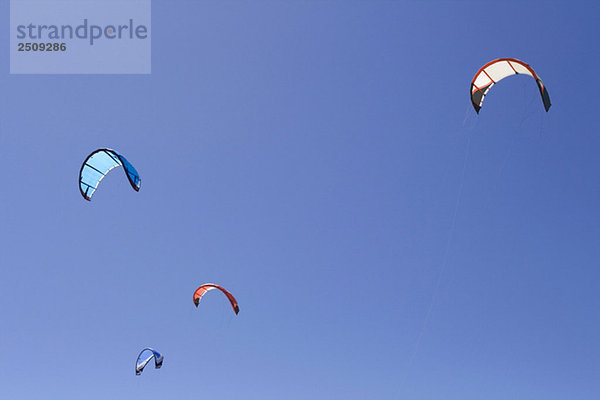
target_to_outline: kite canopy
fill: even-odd
[[[155,369],[161,368],[163,361],[163,356],[152,348],[144,348],[140,353],[137,358],[135,371],[136,375],[140,375],[145,367],[150,361],[153,357],[155,361]]]
[[[511,58],[501,58],[490,62],[484,65],[476,74],[471,83],[471,101],[478,114],[484,99],[491,87],[498,82],[508,76],[521,74],[530,76],[535,79],[539,89],[546,112],[548,111],[551,105],[549,95],[542,81],[532,68],[527,64],[519,60]]]
[[[139,191],[141,183],[139,175],[135,168],[128,162],[126,158],[114,150],[104,148],[96,150],[89,155],[84,162],[80,170],[79,181],[80,192],[86,200],[91,200],[92,195],[96,190],[101,180],[113,169],[119,166],[122,166],[130,183],[134,190]]]
[[[239,311],[239,307],[237,302],[233,295],[226,290],[222,287],[218,285],[210,283],[208,283],[200,286],[195,292],[193,296],[193,300],[196,307],[198,307],[200,301],[204,294],[210,290],[217,289],[221,291],[226,295],[230,302],[236,315],[237,315]]]

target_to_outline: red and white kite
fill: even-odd
[[[546,111],[548,111],[551,105],[550,99],[547,91],[541,79],[529,65],[519,60],[511,58],[500,58],[492,61],[484,65],[475,75],[472,81],[470,94],[472,103],[478,114],[484,99],[491,87],[498,82],[506,77],[513,75],[527,75],[532,77],[536,80],[542,99]]]

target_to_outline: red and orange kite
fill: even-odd
[[[237,315],[239,311],[239,307],[237,302],[233,295],[226,290],[222,287],[218,285],[209,283],[201,285],[194,293],[193,299],[195,306],[198,307],[200,301],[204,294],[209,291],[214,289],[218,289],[226,295],[230,302],[236,315]]]

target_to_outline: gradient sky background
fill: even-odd
[[[0,182],[0,396],[4,399],[165,399],[169,398],[278,399],[597,399],[600,394],[600,226],[598,48],[600,4],[593,2],[248,2],[154,1],[152,12],[152,74],[92,76],[9,75],[8,47],[0,54]],[[509,77],[491,90],[478,117],[469,102],[469,82],[482,64],[499,57],[514,57],[531,64],[547,86],[553,105],[546,114],[533,78]],[[135,194],[121,171],[112,171],[89,203],[80,196],[76,180],[82,161],[92,150],[108,145],[125,155],[142,175],[142,189]],[[205,281],[224,285],[239,299],[240,313],[235,317],[225,297],[211,291],[195,309],[192,292]],[[166,356],[161,371],[148,367],[139,378],[133,373],[136,354],[149,345]],[[0,3],[6,24],[0,39],[8,46],[8,1]]]

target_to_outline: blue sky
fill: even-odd
[[[0,54],[0,154],[0,243],[0,395],[8,399],[99,399],[213,397],[232,399],[595,399],[600,393],[599,207],[598,160],[599,140],[597,67],[600,5],[588,2],[215,2],[154,0],[152,8],[152,75],[9,75],[8,49]],[[529,63],[545,82],[554,106],[546,114],[533,79],[509,77],[491,90],[478,117],[469,102],[469,84],[478,67],[498,57],[514,57]],[[120,170],[108,175],[90,203],[81,198],[76,179],[82,160],[94,149],[108,146],[122,152],[141,174],[142,188],[135,194]],[[205,281],[223,285],[239,299],[240,313],[235,317],[225,297],[211,291],[195,309],[192,292]],[[164,368],[134,376],[135,356],[146,345],[164,353]],[[8,21],[9,2],[1,3],[0,10]],[[0,37],[7,45],[10,33],[3,29]]]

